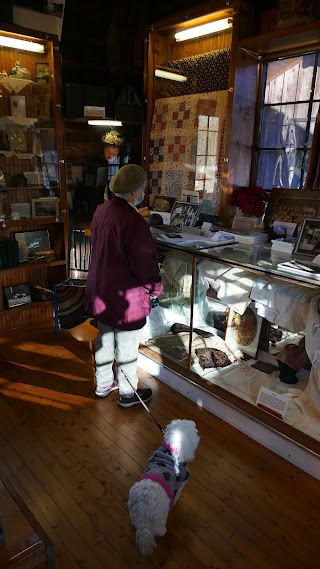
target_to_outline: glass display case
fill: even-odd
[[[67,269],[68,224],[68,210],[65,175],[63,131],[60,97],[59,47],[55,37],[46,35],[34,37],[1,30],[0,35],[0,323],[1,330],[52,318],[52,301],[49,290],[52,284],[65,278]],[[30,294],[30,300],[13,306],[8,300],[16,292],[15,287],[26,285]],[[48,289],[46,294],[42,289]]]
[[[318,300],[320,296],[320,271],[308,272],[307,276],[283,271],[277,266],[288,258],[272,252],[269,245],[248,246],[237,244],[199,249],[199,242],[180,244],[163,244],[158,242],[158,253],[165,290],[159,299],[159,306],[153,309],[142,332],[142,352],[202,387],[223,398],[290,437],[313,449],[319,447],[320,433],[320,363],[315,340],[320,323]],[[277,400],[273,406],[264,405],[263,401],[271,392]],[[281,403],[286,407],[282,414],[277,408]]]

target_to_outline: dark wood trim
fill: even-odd
[[[277,56],[292,55],[312,50],[320,49],[320,21],[313,23],[277,31],[272,33],[264,34],[239,41],[239,46],[260,56],[264,59],[276,58]]]

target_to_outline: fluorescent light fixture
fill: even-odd
[[[45,49],[43,44],[37,43],[31,41],[21,40],[16,38],[5,36],[0,35],[0,46],[18,49],[21,50],[34,52],[39,53],[44,53]]]
[[[122,121],[103,119],[100,120],[96,119],[98,120],[91,119],[93,120],[88,120],[88,125],[97,126],[122,126]]]
[[[176,72],[174,70],[170,71],[163,69],[159,68],[155,69],[155,76],[158,77],[162,78],[176,81],[180,82],[184,82],[187,81],[187,77]]]
[[[222,19],[199,26],[185,30],[176,33],[175,36],[176,41],[183,41],[197,37],[222,31],[228,29],[232,27],[232,20],[229,18]]]

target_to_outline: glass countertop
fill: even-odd
[[[265,244],[258,244],[250,246],[237,243],[219,246],[209,247],[200,240],[183,244],[168,242],[159,243],[157,240],[157,245],[170,249],[178,250],[196,254],[198,256],[239,266],[262,273],[272,274],[280,278],[291,281],[310,286],[320,287],[320,267],[318,264],[319,273],[311,274],[306,273],[302,275],[294,272],[289,272],[278,267],[279,263],[284,263],[294,259],[309,266],[312,259],[301,255],[287,255],[280,252],[271,250],[271,245]]]

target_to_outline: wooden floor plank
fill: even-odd
[[[116,404],[117,392],[102,400],[94,397],[91,340],[97,332],[84,326],[55,337],[51,328],[44,324],[37,329],[30,328],[0,335],[0,469],[6,474],[54,543],[57,569],[101,569],[106,567],[152,569],[315,569],[320,550],[317,527],[320,490],[318,482],[143,371],[139,371],[140,383],[155,390],[149,406],[161,424],[166,425],[174,416],[194,419],[201,433],[201,441],[195,461],[190,466],[191,478],[168,520],[168,529],[151,558],[142,558],[135,549],[134,536],[127,510],[128,491],[142,472],[146,461],[163,437],[143,408],[121,409]]]

